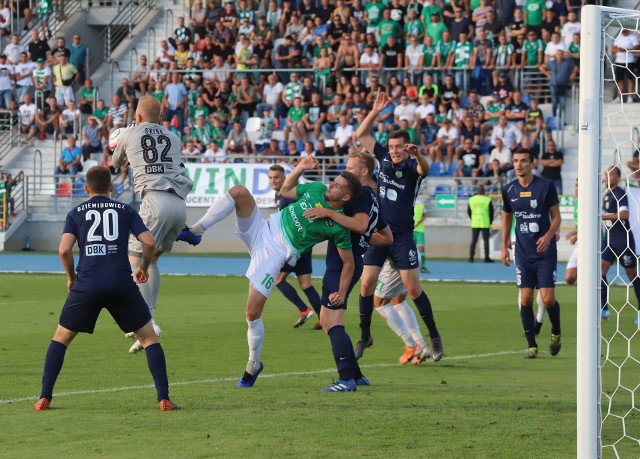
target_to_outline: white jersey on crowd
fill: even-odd
[[[146,122],[139,125],[128,127],[120,136],[112,160],[114,167],[119,167],[128,159],[133,174],[135,191],[141,194],[146,191],[173,191],[184,200],[194,184],[185,174],[185,168],[180,158],[181,146],[181,140],[173,133],[159,124]]]

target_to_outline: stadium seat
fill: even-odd
[[[84,188],[86,183],[84,177],[80,177],[73,185],[73,195],[76,196],[88,196],[88,194],[85,190]]]
[[[562,130],[562,124],[561,119],[562,118],[558,117],[551,116],[546,118],[545,122],[547,130],[551,131],[555,131]]]
[[[472,187],[469,185],[458,185],[457,188],[457,194],[459,198],[468,198],[472,196],[473,194]]]
[[[113,191],[115,196],[117,197],[121,195],[124,191],[124,186],[122,183],[116,182],[118,183],[113,183]]]
[[[71,183],[62,183],[57,185],[56,190],[56,195],[59,196],[71,196],[72,194],[72,187]]]
[[[453,187],[449,185],[436,185],[435,191],[434,195],[443,194],[453,194]]]
[[[452,161],[449,165],[447,170],[446,173],[447,176],[453,176],[456,171],[458,170],[458,166],[456,161]]]
[[[523,102],[529,106],[531,105],[531,97],[526,95],[522,95],[521,99],[522,101]]]
[[[429,171],[428,176],[434,177],[435,176],[441,176],[442,171],[444,167],[442,163],[438,162],[435,162],[431,164]]]

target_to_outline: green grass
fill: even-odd
[[[375,313],[373,325],[374,346],[367,350],[360,364],[373,385],[351,393],[319,393],[335,375],[328,337],[306,325],[301,329],[292,329],[297,311],[276,290],[265,309],[266,338],[263,352],[264,372],[252,390],[234,387],[245,366],[247,354],[244,308],[247,285],[245,278],[165,277],[156,316],[162,328],[173,400],[183,408],[179,412],[163,413],[158,411],[153,388],[131,388],[152,384],[144,355],[127,355],[129,344],[108,314],[102,313],[94,336],[80,335],[69,349],[49,413],[34,412],[32,406],[39,389],[44,356],[66,294],[64,277],[55,275],[0,275],[0,400],[10,400],[31,396],[35,398],[0,404],[1,442],[0,457],[119,457],[150,453],[158,457],[238,457],[499,458],[576,457],[575,397],[575,289],[560,287],[557,291],[562,308],[563,349],[555,359],[546,354],[550,326],[546,320],[540,339],[541,358],[526,362],[522,357],[526,347],[516,306],[516,286],[460,283],[426,283],[445,346],[445,357],[439,364],[397,365],[402,344]],[[353,295],[345,322],[353,340],[357,340],[357,301]],[[639,457],[638,446],[626,443],[620,457]],[[631,365],[625,379],[640,381],[640,371]],[[128,387],[120,391],[61,395],[66,392],[109,390]],[[627,349],[612,347],[612,355],[623,356]],[[612,295],[621,298],[625,291],[612,288]]]

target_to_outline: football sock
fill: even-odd
[[[298,308],[300,312],[306,311],[307,307],[300,297],[295,288],[285,280],[284,280],[277,285],[276,286],[284,296]]]
[[[435,321],[433,316],[432,307],[430,301],[428,297],[424,291],[422,291],[421,295],[417,298],[413,300],[416,306],[416,307],[427,327],[431,338],[434,339],[438,338],[440,336],[436,326]]]
[[[259,362],[265,333],[264,324],[261,318],[251,321],[247,320],[248,327],[247,336],[249,351],[249,360],[255,362]],[[253,373],[247,370],[249,373],[254,374]]]
[[[636,278],[632,280],[632,283],[635,295],[640,305],[640,277],[636,277]]]
[[[546,308],[542,299],[540,291],[538,290],[536,299],[537,305],[537,310],[536,321],[541,324],[543,323],[545,315]]]
[[[360,322],[361,334],[361,340],[368,340],[371,336],[370,330],[373,310],[374,306],[373,305],[374,296],[372,295],[364,297],[360,294],[359,301]]]
[[[321,299],[317,291],[313,285],[303,290],[309,301],[311,306],[316,314],[320,317],[320,311],[322,304]]]
[[[52,399],[53,388],[62,367],[67,347],[61,343],[51,340],[45,359],[42,381],[42,388],[40,398]]]
[[[351,339],[347,336],[349,340],[349,356],[351,361],[352,367],[354,374],[354,379],[358,379],[362,377],[363,375],[359,366],[359,364],[355,354]]]
[[[345,328],[341,325],[338,325],[331,328],[328,332],[337,369],[341,380],[347,380],[354,379],[354,373],[349,348],[352,348],[352,344],[346,332]]]
[[[521,320],[526,337],[528,342],[528,346],[537,348],[537,344],[535,338],[534,316],[532,307],[525,307],[523,304],[520,309]]]
[[[560,304],[556,301],[554,305],[547,309],[549,315],[549,319],[551,323],[551,333],[556,335],[560,335]]]
[[[606,276],[602,276],[601,279],[601,309],[608,309],[608,281]]]
[[[149,293],[150,297],[149,301],[145,296],[145,301],[146,301],[150,311],[152,318],[155,318],[155,311],[157,304],[158,297],[159,293],[161,280],[160,273],[157,261],[151,263],[148,270],[149,274],[149,278],[146,284],[149,288]]]
[[[405,324],[414,341],[418,344],[423,348],[427,345],[426,344],[423,337],[416,317],[413,311],[407,302],[405,301],[392,307],[398,312]]]
[[[375,309],[384,319],[391,330],[401,338],[407,348],[414,348],[416,344],[405,324],[405,323],[394,307],[389,304],[376,308]]]
[[[200,220],[189,228],[190,232],[195,235],[201,235],[208,229],[225,218],[232,213],[236,206],[235,201],[227,191],[224,196],[214,202],[209,208]]]
[[[166,365],[165,355],[162,347],[160,343],[155,343],[145,348],[145,352],[149,369],[153,378],[157,394],[157,401],[169,399],[169,386]]]

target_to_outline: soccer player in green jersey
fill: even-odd
[[[238,387],[252,387],[263,368],[260,358],[265,332],[261,315],[268,297],[285,262],[293,263],[303,254],[322,241],[331,240],[336,246],[343,265],[338,291],[330,294],[328,298],[334,305],[341,305],[346,297],[354,269],[354,262],[350,232],[327,218],[307,218],[302,215],[306,210],[318,207],[330,209],[342,213],[345,204],[359,195],[362,187],[358,178],[349,172],[344,172],[328,186],[316,182],[293,186],[305,171],[315,169],[318,163],[315,159],[308,157],[301,160],[296,167],[287,177],[281,189],[281,196],[298,200],[281,211],[270,215],[268,220],[262,218],[255,200],[246,187],[240,185],[234,186],[220,199],[215,202],[198,222],[181,232],[177,238],[195,245],[199,244],[203,233],[235,211],[237,234],[250,251],[251,260],[246,275],[250,282],[246,311],[248,330],[249,359],[244,374],[237,384]]]

